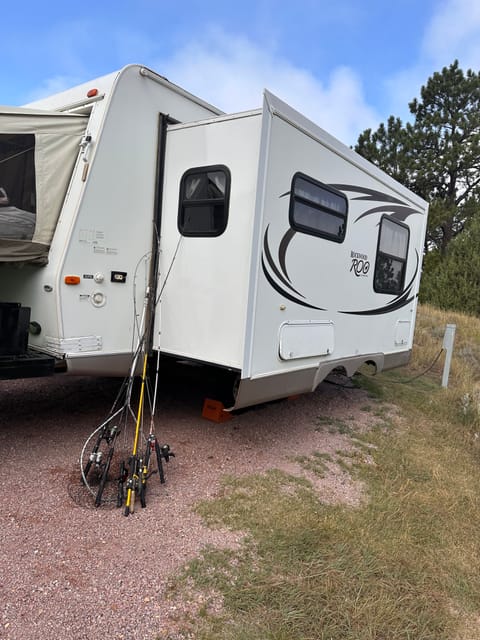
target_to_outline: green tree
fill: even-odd
[[[381,168],[392,177],[408,187],[412,187],[411,181],[413,174],[412,169],[413,159],[411,155],[412,151],[412,138],[411,125],[404,126],[400,118],[390,115],[386,126],[382,122],[375,132],[368,128],[359,136],[355,150],[370,161]]]
[[[467,221],[479,211],[480,192],[480,74],[469,70],[465,73],[459,68],[458,60],[434,74],[421,89],[419,100],[415,99],[409,105],[414,121],[404,126],[399,118],[390,117],[386,127],[382,123],[374,133],[369,128],[360,135],[355,150],[431,203],[426,241],[429,249],[437,249],[444,257],[452,240],[463,231]]]
[[[464,231],[451,241],[448,253],[444,257],[437,251],[430,252],[425,256],[424,271],[421,283],[420,298],[421,302],[430,302],[441,308],[462,311],[480,316],[480,216],[476,215],[466,223]]]

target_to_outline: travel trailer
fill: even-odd
[[[261,109],[226,115],[143,66],[131,65],[120,71],[21,108],[0,107],[0,377],[4,379],[47,374],[62,370],[65,374],[126,376],[138,345],[165,358],[218,368],[232,384],[229,408],[238,408],[313,390],[332,370],[340,368],[350,376],[364,363],[372,363],[378,371],[407,363],[412,346],[428,204],[266,90]]]

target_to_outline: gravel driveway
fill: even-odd
[[[320,426],[343,419],[359,429],[369,419],[363,391],[322,384],[316,393],[246,411],[221,425],[201,419],[202,395],[197,389],[162,386],[156,428],[160,443],[168,442],[177,456],[166,465],[166,484],[161,486],[155,475],[148,482],[147,509],[138,508],[127,518],[112,503],[95,509],[80,482],[79,455],[86,438],[107,416],[120,384],[118,380],[65,377],[0,382],[0,476],[3,507],[0,514],[1,593],[0,638],[11,640],[31,640],[61,638],[65,640],[105,639],[149,640],[173,630],[182,607],[163,598],[167,578],[206,544],[225,545],[240,539],[240,534],[206,529],[191,508],[198,501],[215,495],[222,475],[261,472],[274,466],[296,474],[305,473],[291,458],[317,450],[330,453],[349,446],[349,436]],[[324,479],[312,478],[323,501],[342,500],[356,505],[361,491],[343,471],[333,467]]]

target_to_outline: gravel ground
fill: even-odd
[[[3,506],[0,515],[1,582],[0,637],[10,640],[71,639],[153,640],[158,634],[174,630],[183,604],[170,602],[163,596],[167,579],[206,544],[233,545],[241,539],[240,534],[206,529],[192,510],[197,501],[216,495],[222,475],[261,472],[274,467],[293,473],[307,475],[291,458],[317,450],[329,453],[352,446],[348,437],[325,427],[326,419],[347,421],[352,428],[362,430],[371,416],[361,408],[366,404],[364,391],[322,384],[315,393],[246,411],[219,425],[201,418],[202,398],[198,389],[162,386],[156,430],[161,443],[168,442],[176,455],[165,467],[167,484],[161,486],[155,475],[148,482],[147,509],[138,508],[127,518],[110,503],[95,509],[80,482],[79,454],[88,435],[106,418],[119,387],[119,380],[60,377],[56,378],[0,382],[0,477]],[[334,464],[324,479],[311,476],[323,501],[344,501],[355,506],[361,498],[361,488]],[[324,426],[319,428],[319,416],[323,417]],[[127,440],[118,446],[131,447]]]

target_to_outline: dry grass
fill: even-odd
[[[358,381],[372,396],[371,410],[380,425],[361,436],[370,460],[361,455],[351,459],[347,469],[361,477],[367,488],[367,497],[358,508],[322,504],[309,481],[273,470],[264,475],[226,479],[222,497],[201,503],[197,508],[210,527],[225,526],[248,533],[241,550],[208,550],[186,568],[184,577],[200,592],[214,594],[223,604],[213,612],[206,606],[183,637],[234,640],[261,639],[370,640],[474,640],[479,637],[480,581],[480,492],[479,441],[480,321],[475,318],[443,312],[424,306],[419,309],[414,355],[410,368],[373,377],[359,376]],[[407,384],[398,384],[426,369],[441,348],[445,323],[458,325],[449,390],[440,389],[441,363],[428,374]],[[320,476],[327,461],[313,453],[302,462],[314,466]],[[173,588],[181,593],[184,583],[181,579]],[[399,408],[397,417],[390,409],[392,404]]]
[[[478,407],[480,396],[480,322],[478,318],[469,315],[440,310],[428,305],[419,305],[415,337],[415,345],[411,365],[412,371],[421,370],[427,367],[441,348],[446,324],[456,324],[454,355],[451,366],[448,395],[453,399],[464,403],[471,417]],[[439,380],[442,374],[444,358],[442,356],[433,370]]]

